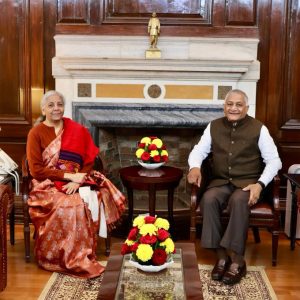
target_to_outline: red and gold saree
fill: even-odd
[[[43,268],[47,270],[65,273],[76,276],[90,278],[98,276],[104,271],[104,267],[100,265],[96,258],[97,237],[99,229],[100,213],[97,221],[93,221],[92,216],[87,204],[83,201],[78,192],[69,196],[61,190],[62,182],[48,180],[38,181],[33,178],[29,202],[29,212],[36,231],[35,244],[35,254],[38,264]],[[42,154],[43,162],[46,167],[67,170],[71,172],[81,171],[83,165],[93,161],[99,150],[93,143],[91,139],[85,137],[87,131],[81,130],[82,126],[69,119],[64,119],[64,130],[45,149]],[[88,177],[88,182],[92,182],[97,195],[99,207],[101,203],[104,208],[105,219],[108,229],[112,228],[119,219],[124,210],[125,198],[117,188],[101,173],[92,171]]]

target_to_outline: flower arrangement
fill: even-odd
[[[159,266],[165,264],[173,253],[175,253],[175,246],[168,230],[170,226],[168,220],[162,218],[145,215],[139,215],[134,219],[132,228],[129,233],[128,237],[123,244],[121,250],[121,254],[131,253],[133,259],[143,265],[150,265]]]
[[[168,153],[166,149],[166,147],[163,143],[162,140],[155,136],[151,136],[149,137],[143,137],[138,144],[138,148],[136,151],[136,157],[143,162],[149,164],[154,163],[167,162],[168,160]]]

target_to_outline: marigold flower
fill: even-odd
[[[134,227],[138,226],[136,227],[141,228],[141,226],[145,224],[145,220],[144,216],[140,215],[136,217],[133,221],[133,225]]]
[[[163,144],[162,140],[158,138],[155,139],[151,142],[157,146],[157,148],[161,148]]]
[[[163,156],[161,157],[164,162],[167,162],[168,160],[168,156]]]
[[[151,150],[149,151],[153,150],[157,150],[157,146],[155,144],[151,144],[148,146],[148,150]]]
[[[140,229],[139,233],[144,236],[148,234],[151,235],[156,235],[157,229],[155,225],[153,224],[145,224],[141,226]]]
[[[136,227],[135,227],[131,229],[128,235],[128,239],[131,240],[136,240],[138,232],[138,228]]]
[[[173,242],[171,238],[167,238],[165,241],[160,243],[160,247],[161,246],[165,247],[165,250],[167,254],[173,253],[175,248],[174,242]]]
[[[157,236],[160,241],[164,241],[165,240],[170,236],[169,232],[164,229],[158,229]]]
[[[167,253],[162,249],[155,249],[152,257],[152,261],[154,265],[163,265],[166,261],[167,257]]]
[[[139,245],[140,244],[136,242],[136,243],[133,244],[130,248],[132,252],[136,252],[137,249]]]
[[[167,230],[169,229],[170,225],[168,221],[168,220],[161,218],[157,218],[154,224],[157,228],[161,228]]]
[[[162,150],[161,152],[161,156],[168,156],[168,154],[167,150]]]
[[[141,143],[145,143],[143,144],[149,145],[151,143],[151,139],[148,137],[143,137],[140,142]]]
[[[143,152],[142,156],[141,154],[141,159],[144,161],[148,161],[150,158],[150,154],[147,152]]]
[[[155,244],[157,240],[157,237],[154,235],[150,235],[146,234],[148,235],[142,236],[140,238],[140,243],[143,244]]]
[[[152,245],[146,244],[140,244],[137,249],[136,251],[136,255],[138,258],[140,260],[144,262],[150,260],[153,254],[153,250],[151,246]]]
[[[157,163],[159,163],[161,161],[161,157],[158,155],[157,155],[153,157],[153,160]]]
[[[149,223],[153,224],[155,222],[156,218],[157,217],[151,216],[149,215],[148,217],[148,215],[146,216],[145,216],[144,220],[145,218],[145,223],[149,224]]]
[[[135,241],[127,239],[126,239],[124,243],[128,245],[128,246],[132,246],[135,242]]]
[[[145,151],[145,150],[140,148],[139,149],[138,148],[136,152],[136,156],[139,160],[140,159],[142,155]]]
[[[124,255],[131,252],[131,247],[124,243],[123,243],[121,247],[121,254]]]
[[[153,158],[155,156],[159,155],[159,152],[157,150],[153,150],[150,152],[150,156]]]

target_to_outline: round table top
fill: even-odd
[[[140,166],[131,166],[125,167],[120,169],[120,175],[122,179],[126,181],[133,182],[155,183],[170,182],[175,182],[181,179],[183,175],[183,171],[179,168],[168,166],[163,166],[158,169],[153,170],[149,170],[144,168]],[[157,176],[154,175],[157,174]]]

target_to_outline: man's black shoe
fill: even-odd
[[[222,281],[224,283],[230,285],[238,283],[246,274],[247,271],[246,264],[245,262],[243,266],[239,266],[238,264],[234,263],[232,264],[231,264],[228,270],[224,275]]]
[[[230,264],[231,264],[231,260],[230,257],[227,257],[227,259],[219,259],[216,263],[212,271],[211,276],[212,279],[218,281],[222,280],[223,276],[227,270]]]

